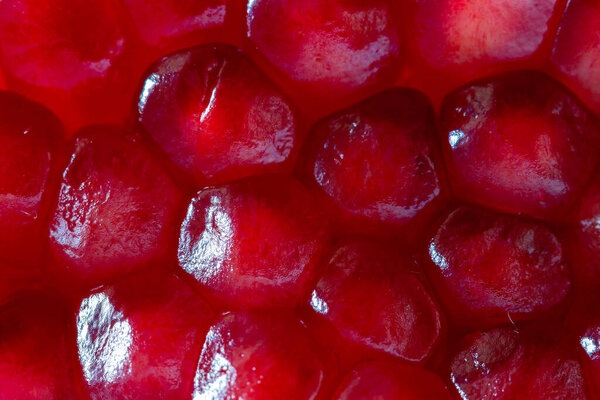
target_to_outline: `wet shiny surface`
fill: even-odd
[[[392,2],[379,0],[364,2],[337,0],[333,1],[313,0],[254,0],[247,3],[247,33],[251,41],[266,58],[294,81],[308,85],[319,91],[323,96],[331,98],[332,94],[343,95],[361,87],[369,86],[385,78],[397,61],[402,46],[398,28],[395,24],[398,20]]]
[[[166,272],[151,271],[122,279],[115,284],[82,300],[77,316],[77,340],[79,359],[91,399],[149,399],[182,399],[190,396],[193,376],[198,356],[206,333],[214,315],[206,303],[182,282]]]
[[[309,400],[315,399],[324,379],[324,362],[317,346],[309,338],[305,330],[295,318],[288,314],[268,312],[254,313],[243,313],[239,312],[226,315],[210,328],[200,358],[194,381],[193,400],[225,400],[242,399],[249,400],[270,399]]]
[[[80,132],[74,142],[69,163],[63,174],[58,200],[50,225],[50,243],[58,274],[81,281],[90,287],[150,263],[162,262],[175,249],[176,226],[184,207],[181,193],[156,159],[152,156],[139,139],[125,137],[127,133],[116,127],[92,127]]]
[[[353,226],[367,225],[374,222],[396,226],[405,226],[411,222],[421,222],[439,206],[445,186],[437,170],[440,166],[439,154],[435,152],[435,125],[433,111],[427,99],[416,91],[398,89],[387,91],[321,121],[312,129],[305,156],[308,160],[306,168],[311,180],[333,199],[342,214],[341,218],[348,220],[342,230],[348,231]]]
[[[0,2],[0,61],[7,75],[8,86],[43,103],[57,113],[69,128],[76,128],[85,123],[112,122],[120,121],[130,101],[126,88],[133,89],[129,81],[135,80],[128,65],[128,49],[131,39],[121,5],[118,0],[100,0],[92,2],[85,0],[9,0]]]
[[[278,176],[263,176],[201,191],[191,202],[181,228],[178,257],[180,267],[197,281],[202,292],[215,304],[237,309],[242,308],[294,306],[303,295],[307,293],[315,276],[317,264],[329,245],[329,234],[327,230],[326,219],[312,195],[298,182],[290,178]]]
[[[152,137],[165,151],[174,163],[199,186],[229,181],[251,175],[291,170],[290,159],[297,145],[297,119],[292,106],[280,91],[243,53],[232,47],[220,44],[200,46],[192,50],[171,55],[152,67],[145,80],[138,104],[139,120]]]
[[[564,218],[568,210],[587,182],[597,162],[597,155],[600,150],[600,125],[596,117],[592,114],[564,87],[542,74],[534,72],[517,72],[498,76],[470,85],[447,96],[441,111],[441,137],[445,160],[454,194],[460,198],[502,211],[553,219]]]
[[[153,46],[171,48],[176,40],[177,48],[184,48],[188,42],[187,36],[198,34],[204,30],[220,26],[225,22],[226,9],[225,0],[155,0],[151,1],[141,0],[125,0],[124,2],[138,29],[145,42]]]
[[[552,399],[561,400],[570,400],[591,399],[584,386],[583,368],[576,356],[574,342],[569,342],[567,337],[561,337],[562,326],[534,326],[518,331],[511,327],[499,328],[483,332],[477,332],[469,336],[464,340],[460,349],[453,358],[450,365],[451,378],[463,400],[481,399],[522,399],[525,392],[530,400]]]
[[[594,1],[580,0],[571,0],[562,19],[550,60],[554,68],[560,71],[560,75],[578,95],[592,107],[596,112],[600,111],[600,66],[597,61],[600,56],[600,4]]]
[[[0,92],[0,262],[15,264],[11,269],[15,273],[30,275],[36,273],[40,260],[42,247],[45,242],[44,226],[55,189],[58,172],[57,159],[62,146],[63,134],[61,124],[47,109],[20,96],[9,92]]]
[[[316,336],[326,340],[328,346],[335,348],[342,359],[358,360],[386,354],[411,362],[425,362],[443,336],[441,312],[429,293],[413,272],[416,267],[393,250],[369,241],[346,241],[336,249],[311,296],[310,305],[313,314],[308,322],[316,329]]]
[[[455,74],[463,74],[486,68],[495,63],[520,60],[531,57],[540,47],[547,33],[551,28],[551,19],[556,6],[557,0],[502,0],[491,3],[486,0],[460,0],[456,1],[442,0],[411,0],[409,4],[410,14],[414,19],[409,19],[410,32],[414,34],[418,55],[422,57],[435,69],[453,69]]]
[[[333,400],[393,399],[404,400],[450,400],[450,393],[441,379],[434,374],[423,369],[408,366],[400,363],[388,362],[366,362],[357,365],[350,373],[345,376],[332,399]]]
[[[571,289],[570,270],[558,238],[544,225],[510,216],[472,207],[460,207],[452,212],[438,229],[437,233],[428,244],[428,271],[433,284],[445,307],[456,324],[470,328],[488,326],[517,320],[538,318],[552,311],[557,315],[561,310],[556,308],[566,301]]]

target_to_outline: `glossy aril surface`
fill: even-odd
[[[261,54],[280,70],[293,82],[303,85],[303,89],[319,94],[311,100],[327,105],[322,100],[340,97],[365,87],[376,86],[390,79],[394,68],[399,68],[399,55],[402,43],[400,36],[395,2],[384,0],[364,2],[349,0],[257,0],[248,2],[246,23],[248,37]]]
[[[3,264],[2,270],[21,275],[39,275],[39,265],[46,242],[45,223],[55,194],[59,160],[62,149],[63,133],[61,124],[51,112],[42,106],[14,93],[4,91],[0,91],[0,264]]]
[[[226,9],[225,0],[155,0],[151,1],[139,0],[125,0],[124,3],[133,19],[139,33],[145,42],[151,46],[165,49],[176,48],[182,48],[195,44],[195,40],[202,39],[202,33],[206,30],[221,26],[225,23]]]
[[[126,277],[92,294],[81,301],[77,315],[77,342],[79,359],[91,399],[127,400],[132,399],[177,399],[190,398],[192,384],[197,358],[214,315],[208,305],[195,293],[180,280],[166,271],[152,271]]]
[[[600,110],[600,93],[598,89],[600,82],[600,66],[596,61],[600,55],[600,3],[595,0],[573,0],[568,2],[567,8],[562,18],[550,60],[554,68],[558,70],[562,78],[596,111]]]
[[[327,251],[330,240],[326,215],[319,207],[319,203],[305,187],[291,178],[274,175],[267,175],[240,181],[227,185],[207,188],[199,192],[191,202],[181,227],[178,256],[180,268],[196,280],[201,290],[212,303],[235,309],[295,306],[301,297],[308,292],[316,276],[318,264]]]
[[[569,342],[567,337],[561,336],[562,328],[555,326],[535,326],[522,329],[511,327],[502,327],[482,332],[476,332],[466,337],[450,363],[451,378],[462,399],[468,400],[477,399],[522,399],[524,394],[531,400],[553,399],[558,400],[577,400],[590,398],[584,385],[584,378],[582,366],[576,354],[573,342]]]
[[[119,122],[123,120],[128,109],[136,78],[131,67],[132,61],[129,50],[133,38],[128,26],[127,20],[119,0],[100,0],[91,2],[86,0],[7,0],[0,3],[0,63],[4,68],[9,89],[14,89],[46,105],[58,114],[70,131],[84,124],[96,123]]]
[[[337,348],[340,358],[351,361],[368,357],[386,355],[413,362],[424,362],[432,353],[443,333],[443,323],[440,310],[428,291],[419,280],[415,272],[416,267],[393,250],[373,242],[352,240],[337,247],[311,295],[309,323],[314,327],[317,336],[327,343],[327,347]]]
[[[445,70],[459,76],[496,68],[502,63],[526,59],[533,56],[553,29],[551,22],[558,0],[505,0],[490,2],[486,0],[412,0],[407,2],[410,15],[408,32],[414,42],[418,56],[422,57],[431,68],[438,70]]]
[[[572,94],[564,87],[546,76],[536,72],[515,72],[486,79],[457,90],[446,97],[441,113],[441,137],[445,160],[454,194],[462,199],[506,212],[553,219],[562,219],[588,181],[597,161],[597,156],[600,146],[600,127],[597,118]]]
[[[428,271],[433,284],[455,324],[471,328],[496,325],[513,321],[537,318],[561,311],[558,307],[564,304],[571,289],[571,278],[570,269],[566,262],[562,246],[557,237],[544,225],[516,217],[472,207],[459,207],[448,216],[428,245]]]
[[[368,362],[357,365],[350,373],[345,376],[332,399],[335,400],[393,399],[398,400],[450,400],[450,394],[441,379],[436,375],[423,369],[389,361],[387,362]]]
[[[33,400],[78,400],[84,398],[81,385],[81,377],[76,368],[76,361],[73,342],[65,306],[60,302],[45,294],[29,292],[25,293],[0,309],[0,386],[2,390],[0,398],[4,399]]]
[[[86,286],[91,287],[132,270],[163,262],[174,257],[176,245],[177,225],[183,215],[185,207],[181,192],[147,148],[140,137],[115,127],[105,126],[96,126],[82,129],[72,142],[70,160],[63,174],[57,204],[50,222],[49,232],[51,253],[54,259],[53,271],[62,279],[73,280]]]
[[[304,156],[306,179],[329,196],[339,211],[341,221],[346,223],[338,229],[346,232],[356,226],[377,231],[387,228],[406,227],[411,221],[414,228],[423,225],[441,203],[446,190],[444,178],[440,172],[440,158],[435,140],[435,125],[433,111],[426,97],[417,91],[402,89],[393,89],[380,94],[318,122],[312,129]]]
[[[589,186],[580,199],[575,211],[575,220],[571,229],[564,232],[565,242],[568,246],[570,255],[572,259],[573,269],[578,283],[590,287],[600,283],[600,182],[596,173],[590,182]]]
[[[290,315],[271,312],[238,312],[225,315],[210,328],[200,358],[194,382],[194,399],[226,400],[231,399],[287,399],[292,400],[315,399],[326,377],[326,361],[323,356],[323,352],[312,340],[296,318]]]
[[[298,122],[292,106],[278,88],[238,49],[223,44],[202,46],[168,56],[153,66],[144,79],[144,85],[138,101],[139,121],[152,137],[164,150],[173,162],[199,186],[207,184],[220,183],[252,175],[290,170],[299,132]]]
[[[583,363],[585,371],[591,383],[591,389],[596,397],[600,395],[600,320],[596,319],[596,321],[588,322],[588,327],[579,339],[580,346],[583,351]]]

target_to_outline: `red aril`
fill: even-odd
[[[289,171],[296,150],[300,128],[293,107],[277,87],[238,49],[222,44],[201,46],[168,56],[156,64],[148,71],[138,103],[139,121],[177,166],[199,186],[224,182],[258,174]]]
[[[287,314],[270,312],[252,313],[239,312],[225,315],[210,328],[200,358],[194,382],[194,399],[206,399],[217,400],[240,399],[252,400],[267,399],[305,400],[315,399],[329,372],[323,351],[307,335],[306,331],[295,317]]]
[[[374,242],[355,240],[338,245],[310,298],[307,320],[319,339],[328,347],[335,348],[343,363],[351,363],[364,358],[392,356],[410,362],[423,363],[429,358],[443,336],[443,324],[441,312],[429,292],[417,277],[416,266],[404,259],[395,251]]]
[[[274,175],[268,175],[239,181],[223,186],[211,187],[200,191],[190,204],[181,228],[179,243],[179,266],[190,276],[196,280],[200,289],[213,304],[233,309],[276,307],[293,307],[309,290],[316,277],[318,264],[328,248],[329,238],[327,219],[316,199],[299,183],[291,178]]]
[[[450,400],[450,393],[441,379],[435,374],[423,369],[394,362],[378,362],[367,362],[358,365],[342,380],[332,400],[354,400],[377,399],[412,400]]]
[[[510,216],[472,207],[460,207],[452,212],[443,223],[429,243],[427,264],[432,282],[454,322],[459,327],[486,327],[523,319],[532,319],[555,314],[563,306],[571,289],[570,270],[566,263],[561,244],[553,233],[544,225],[514,216]]]
[[[398,59],[401,47],[395,1],[383,0],[374,0],[367,2],[352,0],[254,0],[247,3],[247,33],[253,45],[301,91],[308,91],[307,106],[313,109],[320,107],[331,110],[335,104],[347,101],[343,97],[366,88],[379,87],[390,83],[400,63]]]
[[[553,33],[552,18],[555,11],[559,11],[558,0],[503,0],[491,2],[484,0],[411,0],[408,4],[407,32],[413,41],[417,55],[423,59],[431,69],[444,71],[460,75],[467,75],[501,67],[505,67],[505,63],[531,58],[541,47],[545,39],[550,37],[549,33]]]
[[[600,111],[600,64],[596,61],[600,56],[600,3],[595,0],[570,0],[560,25],[550,61],[560,77],[568,82],[569,86],[597,112]]]
[[[564,230],[563,235],[568,249],[576,279],[578,284],[589,287],[600,284],[600,183],[598,179],[598,174],[595,174],[588,187],[579,201],[574,214],[572,229]]]
[[[28,292],[0,309],[0,383],[1,391],[0,398],[8,400],[80,400],[85,398],[80,375],[76,367],[75,348],[74,341],[69,332],[70,325],[65,305],[46,294]]]
[[[394,89],[382,93],[324,119],[314,126],[305,150],[302,172],[306,179],[329,196],[339,212],[341,221],[346,223],[338,228],[345,232],[354,229],[382,232],[386,228],[410,227],[413,231],[424,226],[439,207],[446,193],[444,178],[440,171],[441,160],[435,141],[435,124],[433,111],[427,98],[419,92],[407,89]]]
[[[3,271],[19,275],[38,275],[42,254],[46,246],[45,226],[57,185],[60,159],[64,138],[61,124],[51,112],[42,106],[14,93],[4,91],[0,91],[0,264],[4,264]]]
[[[588,181],[597,163],[597,155],[600,151],[600,125],[596,117],[573,95],[564,87],[541,73],[525,71],[505,74],[473,83],[448,95],[444,101],[441,113],[442,146],[452,188],[455,195],[462,199],[506,212],[550,219],[562,219]]]
[[[585,387],[583,369],[575,351],[575,341],[563,333],[561,326],[543,325],[523,328],[507,327],[496,328],[488,331],[474,333],[464,339],[458,351],[450,362],[451,379],[462,399],[467,400],[481,399],[516,400],[526,398],[530,400],[581,400],[590,398]]]
[[[0,3],[0,62],[3,66],[9,88],[16,90],[46,105],[58,114],[70,131],[89,123],[121,122],[128,112],[136,82],[132,67],[132,57],[130,53],[132,37],[120,0],[7,0]]]
[[[214,314],[203,300],[180,280],[165,271],[152,271],[125,277],[82,300],[77,314],[77,341],[79,358],[91,400],[120,400],[141,399],[171,400],[191,398],[192,383],[198,356]]]
[[[226,8],[225,0],[155,0],[151,1],[141,0],[123,0],[134,21],[138,31],[144,41],[149,45],[160,49],[165,52],[171,49],[176,50],[198,44],[207,30],[222,26],[225,22]]]
[[[183,215],[184,207],[182,194],[160,164],[148,150],[139,136],[111,126],[95,126],[82,129],[73,140],[70,160],[64,172],[57,203],[49,228],[51,253],[54,259],[53,272],[57,273],[60,279],[74,280],[89,288],[135,269],[174,260],[176,252],[177,225]]]

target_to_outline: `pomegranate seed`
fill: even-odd
[[[90,287],[107,281],[114,277],[151,264],[163,263],[166,259],[175,257],[177,224],[183,214],[183,197],[179,190],[150,152],[144,146],[139,137],[109,126],[87,127],[79,132],[74,140],[70,162],[64,172],[57,203],[49,230],[50,244],[55,263],[55,272]]]
[[[82,300],[77,317],[77,341],[79,358],[91,399],[105,400],[151,399],[170,400],[189,398],[198,355],[214,315],[206,303],[180,280],[165,271],[150,271],[128,276]]]
[[[563,217],[587,182],[597,162],[597,155],[600,150],[600,132],[598,120],[564,87],[542,74],[534,72],[517,72],[491,78],[472,84],[449,95],[445,100],[441,115],[442,135],[442,145],[452,187],[455,194],[462,199],[510,213],[522,213],[537,217],[555,219]]]
[[[199,185],[219,183],[262,173],[281,172],[291,169],[291,163],[297,145],[298,123],[292,106],[278,88],[239,50],[225,45],[206,45],[169,56],[152,67],[144,81],[144,86],[138,104],[140,122],[176,165]]]
[[[223,186],[208,188],[200,192],[192,201],[182,225],[179,243],[179,266],[197,281],[200,288],[213,304],[238,309],[261,307],[293,307],[310,289],[315,277],[317,265],[327,250],[329,242],[326,219],[317,202],[304,187],[292,179],[280,176],[265,176],[252,178]]]

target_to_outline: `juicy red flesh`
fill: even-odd
[[[596,319],[596,321],[589,323],[587,330],[583,333],[579,339],[579,341],[583,356],[583,363],[584,369],[591,384],[591,389],[596,397],[600,396],[600,320]]]
[[[600,216],[600,182],[598,178],[598,174],[595,174],[590,183],[587,189],[579,201],[576,209],[573,227],[565,232],[565,242],[570,250],[570,255],[572,259],[572,264],[577,282],[585,286],[590,287],[600,284],[600,226],[598,223]]]
[[[445,192],[445,185],[439,171],[440,163],[435,141],[435,125],[433,111],[427,99],[420,93],[412,90],[394,89],[378,95],[321,121],[314,126],[307,145],[305,173],[312,184],[317,186],[329,196],[340,212],[342,221],[347,222],[339,229],[346,232],[354,227],[366,228],[374,224],[372,231],[381,231],[383,226],[406,227],[410,222],[414,228],[423,225],[439,206]]]
[[[576,354],[574,344],[561,335],[562,327],[552,326],[518,328],[510,327],[502,327],[482,332],[477,332],[465,338],[460,348],[450,362],[451,378],[462,399],[466,400],[494,398],[499,400],[522,399],[525,394],[529,400],[570,400],[589,399],[584,383],[583,367]]]
[[[294,155],[300,129],[293,107],[277,87],[240,51],[232,47],[220,44],[202,46],[169,56],[153,66],[144,80],[144,86],[138,101],[139,121],[175,164],[199,185],[221,183],[248,176],[266,173],[283,172],[291,169],[291,159]]]
[[[423,369],[389,361],[387,362],[368,362],[357,365],[342,381],[332,400],[392,399],[399,400],[450,400],[450,394],[443,382],[437,375]]]
[[[518,320],[538,318],[549,314],[564,303],[571,289],[570,270],[566,263],[561,244],[556,236],[545,226],[516,217],[470,207],[460,207],[451,213],[440,227],[428,246],[428,264],[431,280],[455,324],[470,327],[485,327]]]
[[[55,193],[59,159],[62,147],[63,135],[61,124],[52,113],[42,106],[13,93],[0,91],[0,263],[7,267],[2,266],[3,274],[31,275],[39,274],[39,266],[46,241],[45,224]]]
[[[600,126],[596,117],[587,109],[564,87],[542,74],[534,72],[517,72],[490,78],[460,89],[446,97],[441,113],[441,140],[450,181],[455,195],[462,199],[506,212],[554,219],[563,218],[588,181],[597,161],[597,155],[600,150]]]
[[[74,129],[84,124],[121,122],[126,114],[136,82],[130,66],[132,61],[129,49],[132,39],[120,0],[99,0],[91,2],[87,0],[8,0],[0,2],[0,63],[4,68],[9,88],[14,89],[46,105],[59,115],[67,127]]]
[[[582,103],[600,112],[598,65],[600,3],[596,0],[94,0],[0,0],[0,87],[17,93],[0,92],[0,400],[258,399],[262,400],[447,399],[446,381],[455,399],[600,399],[599,231],[597,226],[599,121]],[[61,119],[67,135],[76,134],[68,154],[63,154]],[[51,108],[57,117],[20,94]]]
[[[600,64],[596,61],[600,56],[600,2],[593,0],[570,0],[561,22],[550,60],[554,68],[558,70],[560,75],[596,112],[600,111]]]
[[[0,398],[8,400],[79,400],[84,398],[81,377],[76,368],[74,341],[69,332],[70,325],[64,305],[45,294],[26,292],[20,297],[0,309],[0,385],[1,389]]]
[[[210,328],[199,360],[194,383],[194,398],[217,400],[238,399],[287,399],[292,400],[315,399],[328,373],[326,369],[327,363],[322,352],[307,334],[306,330],[294,317],[275,313],[257,313],[239,312],[225,315]]]
[[[190,398],[197,358],[214,315],[206,303],[179,279],[164,271],[152,271],[126,277],[82,300],[77,316],[77,340],[79,359],[91,399],[105,400],[156,399],[164,400]]]
[[[193,44],[197,44],[206,30],[222,26],[225,22],[226,10],[225,0],[155,0],[151,1],[141,0],[123,0],[135,23],[137,30],[144,41],[151,46],[160,48],[164,50],[185,48]]]
[[[70,160],[63,174],[57,203],[49,228],[50,245],[57,273],[91,287],[132,270],[174,258],[176,246],[177,225],[183,215],[184,207],[182,194],[162,167],[137,136],[111,126],[96,126],[83,129],[74,139]]]
[[[332,98],[338,101],[344,96],[365,88],[376,87],[389,82],[394,69],[399,68],[399,55],[402,47],[394,1],[376,0],[365,2],[349,0],[257,0],[248,3],[247,14],[247,33],[252,43],[264,57],[284,74],[287,79],[312,93],[309,100],[327,108],[332,107],[328,103]]]
[[[218,187],[211,187],[199,192],[192,201],[182,225],[179,243],[179,266],[196,280],[201,290],[212,303],[235,309],[295,306],[301,297],[309,291],[315,277],[318,263],[328,249],[329,239],[325,215],[319,208],[319,203],[301,184],[290,178],[275,175],[253,178]]]
[[[431,295],[415,274],[415,266],[410,264],[392,249],[367,241],[350,241],[337,247],[310,297],[310,313],[308,319],[320,338],[330,347],[338,347],[337,352],[344,361],[349,362],[369,357],[387,355],[408,361],[422,363],[430,356],[440,340],[443,330],[441,313]]]
[[[422,58],[434,70],[446,70],[457,75],[467,75],[488,70],[506,63],[530,58],[538,51],[551,28],[551,21],[558,0],[504,0],[492,2],[485,0],[412,0],[408,4],[411,17],[409,31],[418,56]]]

